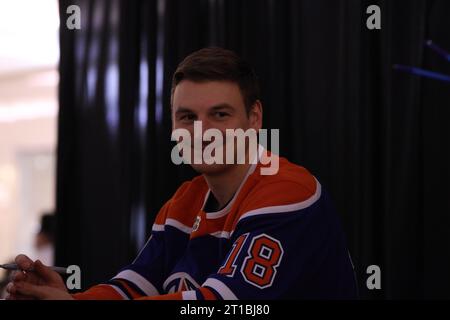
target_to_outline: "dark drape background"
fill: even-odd
[[[394,72],[391,65],[398,63],[414,65],[450,74],[450,63],[423,48],[424,41],[429,38],[450,51],[450,2],[446,0],[391,0],[381,1],[349,0],[198,0],[118,1],[86,0],[72,1],[60,0],[61,34],[59,140],[58,144],[57,209],[58,224],[57,263],[81,265],[84,288],[109,278],[122,266],[130,262],[145,241],[157,211],[182,181],[194,175],[190,168],[174,166],[170,160],[170,119],[169,100],[171,75],[182,58],[191,52],[204,46],[217,45],[234,50],[253,64],[261,81],[265,128],[280,128],[280,154],[309,169],[331,193],[343,221],[363,298],[450,298],[450,170],[448,166],[450,159],[450,84]],[[381,7],[382,29],[373,31],[366,29],[366,7],[375,3]],[[379,264],[382,274],[382,289],[369,291],[366,287],[366,267]],[[66,9],[70,4],[80,5],[82,30],[65,29]]]

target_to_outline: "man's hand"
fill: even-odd
[[[17,300],[28,299],[48,299],[52,300],[69,299],[73,299],[67,290],[63,280],[60,275],[43,264],[38,259],[35,263],[31,259],[24,255],[18,255],[15,260],[16,263],[22,271],[16,271],[12,277],[12,282],[9,283],[7,287],[7,291],[9,295],[7,299]]]

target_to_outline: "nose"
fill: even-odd
[[[209,121],[207,117],[203,117],[201,121],[202,121],[202,133],[203,135],[205,131],[211,128],[213,128],[213,125],[212,127],[211,121]]]
[[[196,122],[201,121],[200,123],[196,123],[195,125],[194,132],[194,139],[202,142],[203,147],[211,142],[203,141],[206,131],[210,129],[217,129],[212,121],[205,116],[206,117],[200,117],[199,115]]]

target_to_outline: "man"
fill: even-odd
[[[70,299],[322,299],[347,299],[356,297],[356,288],[353,270],[340,224],[328,197],[317,180],[305,169],[280,158],[277,173],[270,175],[261,174],[266,158],[274,156],[260,148],[256,155],[247,147],[244,164],[195,162],[191,164],[201,175],[181,185],[173,196],[161,209],[155,220],[150,238],[133,263],[123,269],[111,280],[74,295],[68,293],[61,278],[38,261],[34,263],[22,254],[15,259],[24,271],[33,268],[33,272],[19,272],[8,288],[11,298]],[[249,65],[232,52],[218,48],[206,48],[193,53],[179,65],[173,77],[171,99],[173,130],[184,129],[195,136],[194,127],[201,120],[202,130],[217,129],[225,136],[227,129],[258,130],[262,128],[262,112],[257,79]],[[202,141],[199,151],[204,151],[210,143]],[[184,153],[185,160],[191,159]],[[252,163],[255,155],[258,161]]]

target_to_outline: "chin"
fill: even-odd
[[[191,164],[191,167],[196,171],[201,174],[210,175],[216,175],[221,174],[229,169],[232,165],[222,164]]]

